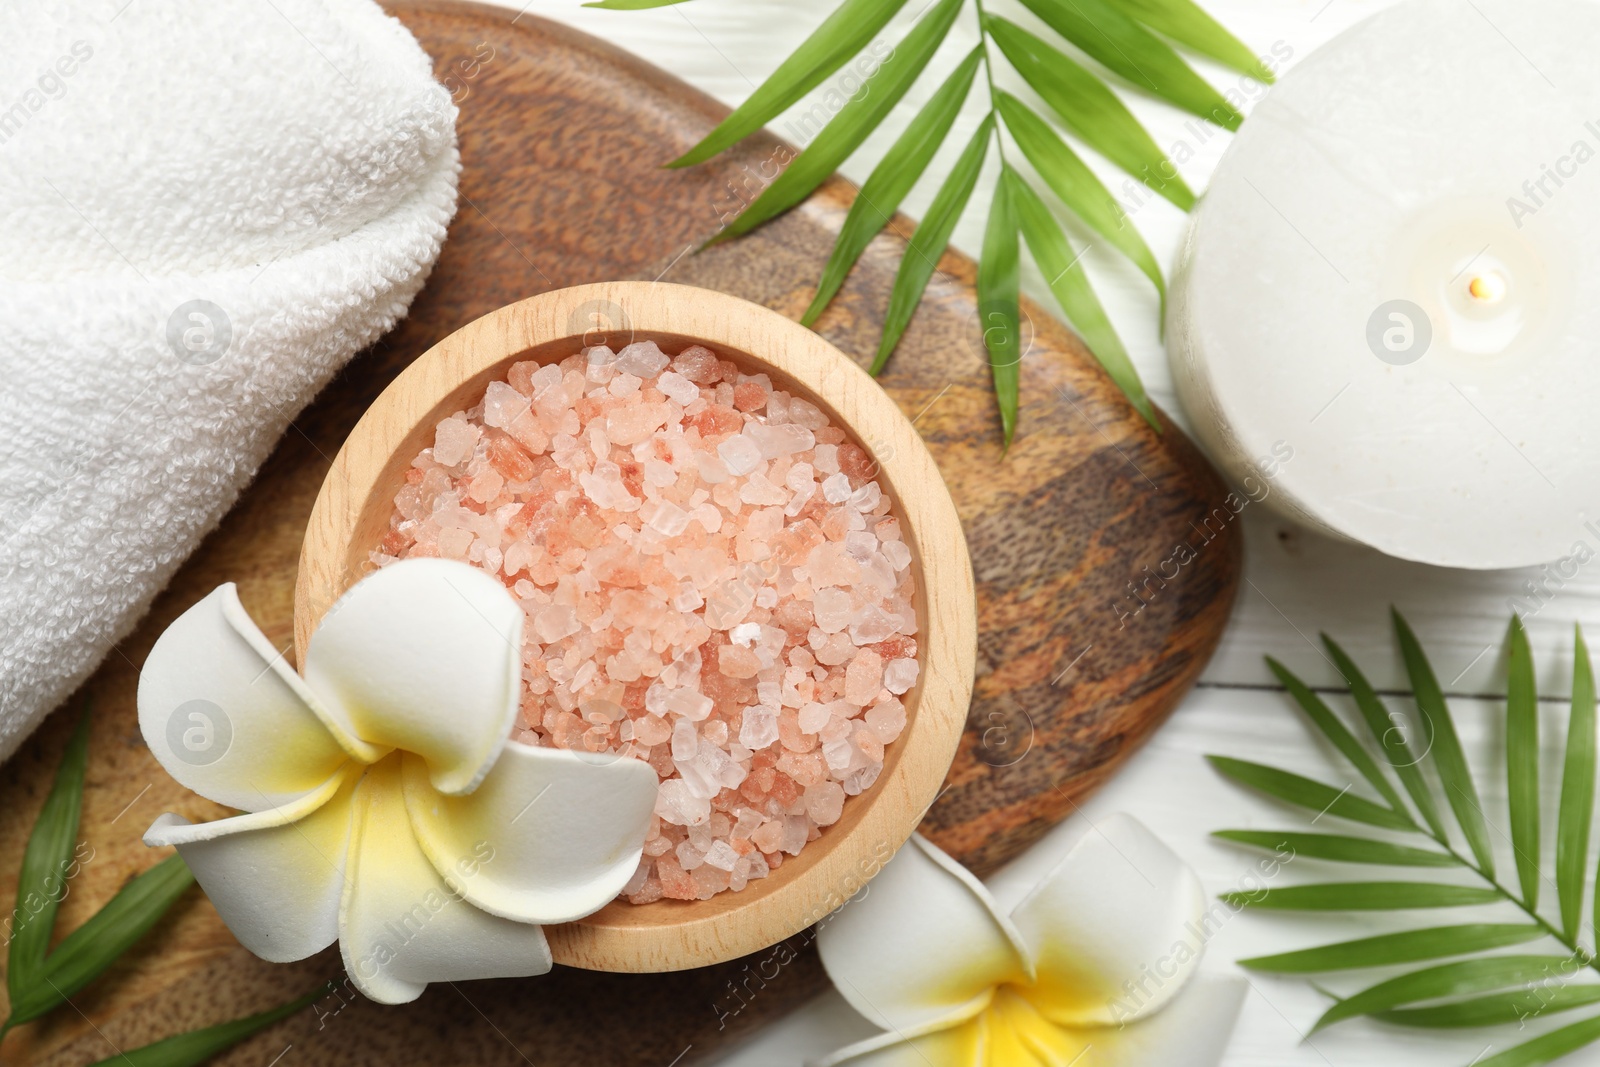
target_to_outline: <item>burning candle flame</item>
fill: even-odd
[[[1484,304],[1498,303],[1505,295],[1507,288],[1506,280],[1498,273],[1493,271],[1473,276],[1468,286],[1468,293],[1475,300]]]

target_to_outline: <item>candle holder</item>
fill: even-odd
[[[964,728],[974,672],[976,619],[972,571],[958,516],[938,471],[916,431],[875,381],[821,337],[770,310],[730,296],[688,286],[616,281],[544,293],[493,312],[444,339],[401,374],[364,415],[333,462],[308,523],[296,589],[295,641],[301,659],[318,622],[343,592],[371,568],[368,556],[381,541],[411,459],[431,443],[438,420],[471,406],[516,361],[556,362],[583,347],[652,340],[672,350],[699,343],[820,408],[871,457],[913,557],[921,675],[904,700],[907,728],[886,752],[878,781],[845,804],[842,816],[799,854],[743,890],[696,901],[619,902],[575,923],[546,928],[555,962],[597,970],[664,971],[708,965],[747,954],[799,932],[856,894],[909,836],[938,792]]]

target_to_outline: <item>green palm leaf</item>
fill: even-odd
[[[1061,118],[1071,130],[1102,155],[1185,211],[1194,204],[1194,196],[1170,161],[1130,111],[1099,78],[1059,50],[1014,23],[995,16],[985,16],[983,26],[1019,74]]]
[[[1523,1044],[1475,1062],[1471,1067],[1539,1067],[1600,1039],[1600,1015],[1557,1029]]]
[[[1331,638],[1323,638],[1377,745],[1397,773],[1427,825],[1406,828],[1438,845],[1438,852],[1363,837],[1248,830],[1219,831],[1216,836],[1247,845],[1338,861],[1453,866],[1482,885],[1435,884],[1423,881],[1302,885],[1228,894],[1222,898],[1237,907],[1297,909],[1310,911],[1383,910],[1496,903],[1521,910],[1529,922],[1442,926],[1374,936],[1242,960],[1252,970],[1307,974],[1461,957],[1382,981],[1331,1006],[1316,1028],[1364,1014],[1388,1023],[1432,1030],[1518,1023],[1543,1015],[1600,1004],[1600,982],[1595,981],[1600,963],[1576,938],[1585,897],[1597,755],[1595,681],[1580,629],[1575,632],[1572,696],[1558,817],[1555,873],[1561,923],[1552,925],[1537,912],[1541,810],[1538,705],[1535,667],[1526,630],[1515,616],[1509,622],[1506,731],[1508,806],[1518,877],[1515,891],[1498,882],[1488,855],[1487,824],[1442,690],[1415,635],[1397,611],[1393,624],[1423,727],[1421,752],[1415,750],[1355,664]],[[1599,1016],[1568,1025],[1474,1063],[1474,1067],[1535,1067],[1600,1040]],[[1235,761],[1225,774],[1309,809],[1333,788],[1283,771]],[[1286,688],[1341,753],[1362,769],[1351,747],[1362,747],[1331,711],[1281,665],[1268,661]],[[1455,850],[1416,765],[1421,757],[1431,758],[1470,849]],[[1547,938],[1561,945],[1567,955],[1504,955],[1498,949]]]
[[[37,1018],[62,1003],[102,973],[153,926],[195,879],[180,857],[175,854],[133,879],[108,903],[62,941],[48,958],[40,982],[26,989],[12,1004],[11,1022],[18,1023]]]
[[[1475,953],[1536,940],[1547,935],[1547,930],[1536,924],[1464,924],[1411,930],[1336,943],[1286,953],[1239,960],[1239,965],[1255,970],[1279,973],[1317,973],[1385,966]]]
[[[979,321],[983,342],[988,355],[1001,419],[1004,442],[1008,447],[1014,438],[1017,417],[1021,359],[1019,293],[1020,273],[1016,221],[1011,206],[1011,191],[1014,174],[1004,167],[990,210],[979,265],[977,287]]]
[[[173,856],[133,879],[104,906],[47,954],[63,884],[74,860],[87,758],[89,714],[86,706],[60,763],[51,792],[34,824],[19,872],[19,907],[14,914],[7,979],[11,1013],[0,1022],[0,1041],[15,1026],[32,1021],[69,1002],[72,996],[100,975],[152,928],[195,879],[179,857]],[[248,1018],[173,1037],[117,1055],[96,1065],[127,1064],[137,1067],[195,1067],[253,1033],[310,1003],[320,993]]]
[[[1219,898],[1233,906],[1280,910],[1342,911],[1398,910],[1468,906],[1500,902],[1504,898],[1495,890],[1475,887],[1448,885],[1416,881],[1326,883],[1291,886],[1253,891],[1238,891],[1221,894]]]
[[[1083,254],[1073,255],[1066,236],[1046,205],[1027,183],[1008,170],[1012,207],[1034,259],[1044,276],[1065,316],[1073,324],[1108,375],[1152,427],[1159,432],[1158,420],[1135,369],[1079,262]]]
[[[931,99],[879,163],[857,195],[822,274],[814,300],[799,321],[809,327],[825,309],[868,244],[893,215],[922,174],[945,139],[958,114],[976,76],[982,54],[981,48],[975,48]]]
[[[1074,134],[1110,161],[1185,211],[1196,199],[1176,168],[1103,78],[1107,70],[1173,104],[1233,129],[1240,122],[1237,109],[1195,72],[1170,41],[1269,81],[1272,73],[1191,0],[1023,0],[1057,33],[1098,62],[1093,71],[1034,33],[986,13],[981,0],[973,0],[981,38],[874,169],[852,206],[802,320],[808,326],[823,314],[865,249],[931,165],[959,112],[981,63],[990,95],[985,129],[1004,107],[1008,128],[1043,181],[1089,226],[1136,264],[1157,287],[1164,316],[1166,293],[1160,266],[1112,194],[1055,132],[1024,105],[995,90],[995,64],[1002,53]],[[705,245],[741,236],[789,210],[817,188],[887,118],[947,38],[967,0],[935,0],[875,70],[881,34],[905,7],[904,0],[841,0],[829,15],[739,107],[671,165],[681,167],[705,162],[797,105],[855,57],[855,69],[871,86],[850,95],[818,135],[748,207]],[[1049,273],[1053,295],[1113,380],[1157,433],[1162,429],[1125,349],[1081,270],[1074,273],[1071,246],[1053,218],[1037,233],[1025,230],[1034,259]],[[890,300],[872,373],[879,373],[898,344],[943,250],[932,238],[948,238],[972,193],[987,146],[962,156],[906,251]],[[993,378],[1008,446],[1015,430],[1018,386],[1006,363]],[[683,0],[599,0],[586,5],[621,11],[665,7]],[[1017,192],[1024,183],[1007,179],[1009,206],[990,213],[996,220],[1037,206]]]
[[[976,185],[994,133],[994,121],[991,115],[980,125],[938,192],[923,219],[916,229],[898,268],[886,315],[879,348],[870,369],[873,376],[881,372],[908,325],[923,292]]]
[[[1421,1028],[1462,1028],[1521,1023],[1548,1013],[1556,1013],[1600,1002],[1600,984],[1561,985],[1535,990],[1523,989],[1428,1007],[1403,1009],[1374,1013],[1376,1018],[1388,1023]]]
[[[1506,988],[1547,978],[1572,965],[1571,957],[1540,955],[1505,955],[1440,964],[1384,981],[1336,1003],[1312,1026],[1311,1034],[1342,1020],[1389,1010],[1420,1001]]]
[[[1269,668],[1316,726],[1336,748],[1397,812],[1405,812],[1405,806],[1399,795],[1368,752],[1335,714],[1313,691],[1275,659],[1266,657]]]
[[[878,69],[870,91],[853,96],[815,138],[758,197],[758,198],[709,243],[716,243],[743,234],[798,204],[839,167],[883,120],[926,67],[960,10],[964,0],[941,0],[913,28]]]
[[[24,853],[18,879],[17,902],[12,914],[7,971],[8,995],[13,1006],[44,979],[46,955],[60,902],[66,894],[66,881],[74,863],[88,750],[90,715],[86,704],[56,772],[53,786],[35,822]]]
[[[1513,615],[1507,632],[1508,660],[1506,745],[1507,751],[1507,775],[1512,842],[1523,901],[1530,910],[1537,907],[1540,875],[1540,834],[1538,704],[1531,652],[1525,631],[1518,617]]]
[[[678,168],[703,162],[761,128],[798,101],[851,58],[862,51],[904,5],[905,0],[846,0],[738,107],[692,149],[669,165]],[[627,3],[631,0],[610,0],[609,7]]]
[[[1304,856],[1341,862],[1378,865],[1421,867],[1458,867],[1457,861],[1448,854],[1352,836],[1274,831],[1222,830],[1213,832],[1212,836],[1227,841],[1277,852],[1287,848],[1297,857]]]
[[[1404,830],[1412,827],[1411,820],[1380,805],[1351,794],[1348,787],[1340,789],[1273,767],[1216,755],[1207,755],[1207,760],[1222,773],[1234,780],[1292,804],[1318,812],[1389,829]]]
[[[1419,768],[1423,754],[1413,754],[1404,727],[1393,719],[1369,682],[1354,662],[1332,638],[1323,633],[1322,639],[1347,686],[1370,733],[1394,770],[1429,828],[1438,838],[1447,836],[1431,791]]]
[[[1010,94],[999,92],[996,98],[996,108],[1021,151],[1051,191],[1088,226],[1134,263],[1155,286],[1164,307],[1166,295],[1165,283],[1155,257],[1136,229],[1127,223],[1123,210],[1106,187],[1042,118]]]
[[[1563,931],[1570,940],[1576,936],[1583,904],[1595,782],[1596,746],[1596,693],[1590,660],[1580,627],[1574,627],[1574,671],[1566,749],[1559,809],[1556,857],[1556,877]]]
[[[1423,736],[1451,808],[1482,871],[1492,878],[1494,865],[1485,816],[1442,690],[1421,646],[1407,623],[1397,610],[1392,610],[1392,619],[1423,726]]]
[[[1269,84],[1274,81],[1274,75],[1251,50],[1207,14],[1192,0],[1111,0],[1114,4],[1159,33],[1238,72]]]
[[[327,994],[328,989],[322,988],[311,994],[280,1006],[257,1014],[168,1038],[140,1048],[129,1050],[91,1065],[91,1067],[198,1067],[232,1046],[275,1023],[296,1013]]]
[[[1134,85],[1200,117],[1234,131],[1244,118],[1208,83],[1194,72],[1172,48],[1105,0],[1022,0],[1023,4],[1049,26],[1094,59]]]

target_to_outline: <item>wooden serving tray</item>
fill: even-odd
[[[661,169],[714,125],[726,109],[677,80],[601,42],[525,14],[441,0],[402,0],[390,6],[420,40],[461,105],[462,199],[444,254],[406,321],[353,363],[299,419],[226,520],[187,564],[135,634],[114,651],[86,687],[95,716],[81,834],[94,851],[62,904],[59,929],[72,929],[156,857],[138,840],[162,810],[208,820],[226,812],[185,792],[161,771],[140,739],[134,704],[137,669],[163,627],[220,582],[237,581],[244,604],[279,648],[291,647],[294,577],[305,522],[332,457],[363,410],[404,366],[451,331],[499,306],[547,289],[606,279],[659,278],[723,290],[799,317],[854,193],[836,178],[795,211],[746,238],[693,255],[739,203],[780,143],[762,134],[701,168]],[[922,832],[981,873],[1006,860],[1069,812],[1149,735],[1194,681],[1219,639],[1239,580],[1240,534],[1224,504],[1228,491],[1179,429],[1150,433],[1071,333],[1042,308],[1024,306],[1038,330],[1022,366],[1020,431],[1004,455],[976,318],[973,262],[949,251],[882,382],[924,436],[952,491],[970,544],[979,588],[978,682],[961,751]],[[497,1064],[690,1063],[820,991],[824,979],[803,933],[777,951],[674,976],[605,974],[562,969],[538,979],[436,985],[406,1009],[381,1008],[345,991],[219,1058],[228,1064]],[[296,965],[268,965],[241,949],[195,890],[120,965],[50,1017],[9,1034],[0,1053],[6,1063],[85,1064],[168,1035],[273,1006],[341,976],[336,948]],[[74,722],[72,711],[58,711],[5,767],[0,795],[0,902],[13,900],[20,853]],[[818,329],[863,363],[874,349],[902,241],[884,236],[872,245]]]

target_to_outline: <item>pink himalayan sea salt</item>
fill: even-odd
[[[902,698],[918,674],[911,557],[869,457],[817,408],[696,344],[670,358],[650,341],[621,349],[590,348],[555,365],[518,362],[474,407],[439,422],[433,444],[414,460],[375,564],[421,555],[463,559],[500,577],[526,611],[521,714],[512,736],[529,744],[628,754],[649,763],[662,779],[641,865],[623,893],[629,900],[702,899],[764,877],[841,817],[846,799],[871,786],[907,720]]]

